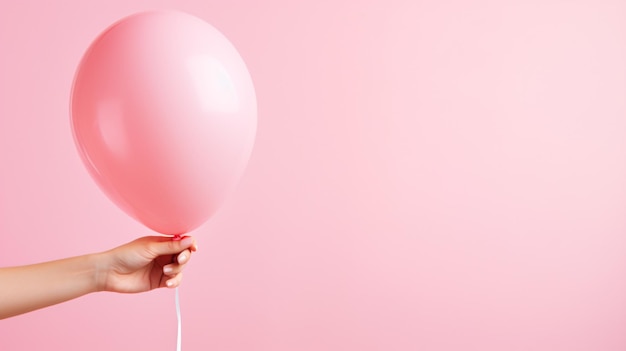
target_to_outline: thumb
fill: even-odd
[[[162,238],[161,240],[152,242],[149,247],[149,250],[157,256],[170,255],[176,254],[181,252],[187,249],[193,249],[195,246],[195,239],[190,236],[186,236],[180,240],[176,240],[168,238]]]

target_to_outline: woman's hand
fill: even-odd
[[[162,287],[174,288],[180,284],[182,277],[182,272],[191,257],[191,253],[197,251],[197,246],[193,237],[184,237],[180,240],[175,240],[169,237],[154,237],[144,237],[100,254],[97,261],[96,278],[98,290],[125,293],[138,293]]]
[[[144,237],[102,253],[90,254],[30,265],[0,268],[0,319],[10,317],[70,300],[97,291],[107,291],[129,293],[143,292],[161,287],[175,287],[180,284],[184,267],[188,263],[192,253],[198,249],[193,237],[185,237],[181,240],[175,240],[170,237]]]

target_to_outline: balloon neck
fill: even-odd
[[[182,239],[182,235],[180,234],[175,234],[172,239],[172,240],[177,241]]]

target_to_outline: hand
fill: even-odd
[[[162,287],[175,288],[181,283],[183,269],[190,259],[191,253],[197,251],[197,246],[193,237],[185,237],[181,240],[174,240],[169,237],[154,237],[144,237],[100,254],[102,258],[98,264],[97,274],[98,290],[125,293],[138,293]]]

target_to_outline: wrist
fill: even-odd
[[[94,268],[93,281],[92,283],[95,291],[98,292],[105,291],[107,286],[107,279],[109,272],[110,265],[108,262],[108,257],[107,252],[102,252],[89,255],[92,262]]]

